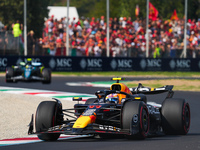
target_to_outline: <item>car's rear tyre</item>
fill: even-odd
[[[14,81],[11,79],[14,75],[14,69],[10,67],[6,68],[6,82],[9,83]]]
[[[190,126],[190,108],[188,103],[183,99],[180,99],[170,98],[168,99],[167,99],[163,102],[161,111],[162,117],[162,127],[165,134],[172,135],[184,135],[188,133]]]
[[[39,104],[39,105],[36,112],[35,124],[36,128],[36,132],[44,132],[48,130],[51,127],[62,124],[63,117],[62,116],[62,105],[56,102],[52,101],[44,101]],[[41,134],[38,134],[38,138],[45,141],[53,141],[58,139],[60,135],[59,133],[45,133]]]
[[[47,68],[44,68],[42,71],[43,80],[42,83],[45,84],[50,84],[51,82],[51,70]]]
[[[87,99],[88,100],[84,103],[87,104],[91,104],[97,102],[99,100],[96,98],[91,98]]]
[[[128,138],[145,139],[147,136],[149,129],[149,116],[147,107],[145,103],[141,101],[129,101],[124,104],[122,114],[122,128],[129,131],[131,135],[127,136]],[[138,127],[138,133],[133,133],[132,130],[133,125]]]

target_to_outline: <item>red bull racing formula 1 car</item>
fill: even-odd
[[[129,88],[123,83],[119,83],[120,78],[113,78],[113,80],[117,80],[117,82],[111,85],[110,90],[100,90],[94,94],[98,97],[88,99],[84,104],[78,103],[74,105],[74,108],[70,109],[63,109],[60,100],[54,99],[56,101],[44,101],[40,103],[37,109],[35,117],[35,124],[34,126],[33,115],[29,127],[28,134],[37,134],[40,140],[48,141],[57,140],[61,134],[72,135],[99,135],[100,137],[104,137],[108,135],[121,135],[128,138],[145,139],[146,137],[160,134],[183,135],[188,133],[190,125],[190,108],[188,102],[180,98],[172,98],[174,92],[172,91],[173,85],[167,85],[160,88],[153,88],[143,87],[141,83],[135,88]],[[157,94],[165,92],[168,93],[166,98],[161,104],[151,103],[147,102],[146,94]],[[75,96],[74,101],[80,101],[83,99]],[[33,129],[35,125],[35,130]]]

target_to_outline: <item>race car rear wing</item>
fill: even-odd
[[[173,85],[166,85],[162,87],[156,88],[145,87],[140,83],[139,82],[138,87],[134,88],[130,88],[130,89],[132,93],[132,94],[136,94],[140,93],[145,94],[158,94],[166,92],[169,92],[170,95],[173,94],[172,88],[173,90]]]

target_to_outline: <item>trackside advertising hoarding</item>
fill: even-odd
[[[22,61],[26,62],[26,58],[31,58],[35,62],[41,62],[43,63],[45,67],[49,68],[53,71],[64,71],[64,72],[68,71],[72,72],[73,71],[77,72],[79,71],[83,72],[90,71],[200,71],[200,59],[181,59],[177,58],[173,59],[169,58],[165,59],[143,58],[124,58],[120,57],[116,58],[110,57],[109,58],[105,57],[66,57],[36,56],[32,57],[16,56],[0,56],[0,71],[5,71],[7,66],[8,67],[19,64]]]

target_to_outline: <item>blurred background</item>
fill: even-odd
[[[130,57],[169,58],[200,58],[200,0],[151,0],[147,6],[149,0],[80,0],[9,0],[0,0],[0,55],[17,55],[40,56],[71,56],[106,57]],[[25,48],[27,49],[25,53]]]

